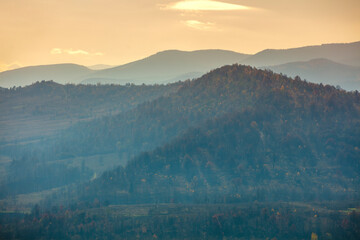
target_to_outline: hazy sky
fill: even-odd
[[[223,0],[219,1],[201,0],[85,0],[0,0],[0,72],[14,65],[22,66],[71,62],[86,65],[91,65],[99,63],[117,65],[141,58],[166,49],[194,50],[199,49],[225,49],[245,53],[253,53],[268,48],[287,48],[327,43],[360,41],[360,0]]]

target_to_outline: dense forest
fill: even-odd
[[[100,207],[95,203],[87,209],[80,209],[75,205],[67,207],[54,207],[43,211],[39,206],[35,206],[30,214],[23,216],[0,215],[0,223],[2,227],[0,234],[1,239],[112,239],[238,239],[242,240],[249,239],[276,239],[281,240],[304,239],[322,239],[326,240],[341,239],[357,240],[360,235],[360,214],[355,208],[346,208],[348,203],[340,204],[327,203],[317,204],[285,203],[270,203],[264,204],[255,202],[250,204],[199,204],[193,205],[177,204],[128,205]]]
[[[119,165],[112,155],[102,155],[94,156],[90,159],[69,158],[65,153],[59,158],[54,158],[51,152],[47,151],[48,155],[43,156],[45,151],[52,139],[58,139],[59,132],[79,122],[86,122],[106,116],[114,115],[128,111],[140,104],[174,92],[180,87],[182,83],[177,83],[165,85],[138,85],[128,84],[123,86],[117,85],[75,85],[71,84],[63,85],[50,81],[41,81],[27,87],[20,87],[8,89],[1,89],[0,96],[0,109],[2,113],[0,117],[0,169],[1,173],[0,182],[0,195],[5,196],[12,194],[33,192],[60,186],[92,178],[95,168],[98,174],[113,165]],[[40,146],[41,150],[32,147],[35,145]]]
[[[0,89],[0,109],[2,113],[0,117],[1,126],[0,127],[1,134],[0,143],[17,140],[18,142],[27,138],[38,138],[41,136],[47,136],[56,133],[59,129],[64,129],[81,120],[88,120],[108,115],[112,115],[127,111],[146,101],[150,101],[159,97],[176,91],[180,85],[179,83],[164,85],[140,85],[128,84],[123,86],[119,85],[79,85],[69,84],[63,85],[50,81],[42,81],[26,87],[14,87],[9,89],[3,88]]]
[[[233,125],[237,122],[243,122],[240,116],[228,118],[235,114],[254,116],[254,119],[247,119],[248,122],[258,122],[258,128],[237,125],[233,132],[235,137],[248,144],[254,154],[242,157],[251,162],[254,158],[265,159],[288,159],[282,153],[284,149],[283,143],[287,144],[290,149],[287,155],[291,154],[294,147],[286,138],[291,139],[295,143],[299,142],[307,147],[301,152],[306,152],[308,156],[300,156],[310,162],[314,162],[318,159],[327,161],[322,157],[322,153],[339,155],[337,159],[342,158],[341,152],[345,152],[346,158],[355,159],[359,153],[354,145],[358,142],[359,96],[357,92],[350,93],[330,87],[303,82],[299,77],[293,80],[284,76],[240,65],[233,65],[224,67],[213,71],[194,81],[184,82],[176,92],[142,104],[133,109],[114,116],[109,116],[76,124],[69,129],[61,132],[55,137],[34,143],[4,147],[3,152],[8,154],[11,158],[17,160],[13,165],[31,163],[30,157],[38,162],[48,165],[52,162],[82,156],[86,164],[86,157],[96,155],[115,154],[119,162],[126,162],[140,153],[146,151],[151,151],[186,133],[188,128],[195,127],[202,125],[210,119],[224,118],[210,128],[215,129],[227,122]],[[255,137],[248,141],[242,137],[243,133],[252,130]],[[264,145],[257,147],[260,132],[263,138],[274,138],[260,144]],[[51,187],[38,184],[45,180],[42,176],[38,176],[41,180],[37,182],[37,189],[45,189]],[[23,174],[23,179],[18,179],[28,184],[33,180],[27,178],[27,174]],[[71,174],[77,176],[84,174],[87,178],[94,173],[87,174],[79,169],[78,174]],[[324,142],[328,142],[328,148],[332,147],[333,151],[328,152],[326,146],[318,146]],[[243,149],[232,148],[228,151],[237,151],[243,154]],[[226,132],[219,132],[224,135],[216,138],[227,138]],[[215,142],[216,148],[211,151],[216,151],[221,145]],[[186,148],[181,155],[188,154]],[[350,166],[354,171],[359,167]],[[175,156],[177,152],[167,154]],[[207,158],[207,152],[201,158]],[[54,182],[61,182],[57,178]],[[218,141],[211,138],[209,141]],[[48,183],[53,182],[49,178]]]
[[[69,127],[33,141],[1,145],[1,154],[9,158],[8,175],[3,181],[0,192],[3,199],[13,198],[18,194],[32,193],[57,188],[35,207],[30,215],[16,216],[4,224],[3,236],[22,239],[29,233],[35,238],[88,239],[94,236],[105,239],[120,238],[169,238],[180,239],[189,238],[202,239],[230,237],[235,239],[264,238],[293,239],[291,232],[299,228],[299,239],[318,239],[334,239],[343,238],[354,239],[358,238],[359,214],[358,209],[348,210],[358,206],[360,198],[360,95],[357,91],[349,92],[327,85],[309,83],[297,77],[293,79],[273,72],[236,64],[216,69],[195,80],[164,86],[128,86],[118,87],[120,92],[109,93],[111,86],[89,86],[83,93],[90,104],[100,97],[88,90],[94,87],[94,92],[103,91],[102,96],[109,105],[114,98],[123,105],[115,111],[107,108],[111,113],[76,122]],[[121,204],[139,204],[129,216],[112,206]],[[282,204],[302,201],[302,213],[294,211],[295,207]],[[44,112],[54,113],[62,105],[52,108],[44,103]],[[82,108],[88,109],[84,105],[77,110],[73,106],[73,114],[78,117]],[[84,86],[64,85],[60,88],[87,88]],[[71,103],[81,94],[75,89]],[[1,90],[4,95],[21,89]],[[68,104],[63,95],[59,95],[60,103]],[[33,87],[54,84],[45,82]],[[145,209],[147,214],[134,214]],[[158,230],[158,225],[171,227]],[[335,202],[341,205],[332,210]],[[104,105],[98,105],[98,109],[105,109]],[[66,226],[78,226],[71,230]],[[181,227],[188,230],[181,233]],[[158,224],[151,223],[155,218]],[[193,209],[190,213],[186,206]],[[105,227],[110,230],[102,232]],[[310,226],[303,222],[311,222]]]
[[[359,199],[359,191],[360,152],[358,145],[360,141],[360,114],[359,109],[360,99],[358,93],[347,93],[328,86],[324,87],[303,82],[299,79],[292,80],[271,73],[240,66],[233,66],[220,69],[201,79],[194,81],[195,87],[188,87],[192,92],[195,88],[209,90],[205,86],[213,86],[219,79],[217,74],[224,76],[230,72],[234,72],[235,77],[225,77],[228,81],[224,93],[219,90],[219,95],[227,95],[216,105],[201,105],[205,113],[214,116],[196,127],[192,127],[168,143],[151,151],[145,152],[130,160],[126,166],[104,173],[101,177],[90,183],[83,194],[84,200],[88,197],[113,203],[192,202],[209,202],[272,201]],[[249,94],[243,93],[233,96],[231,91],[249,83],[253,84],[254,92],[249,88]],[[246,74],[255,78],[247,81],[241,74]],[[195,118],[189,118],[188,122],[201,121]],[[186,91],[186,86],[178,92]],[[161,127],[166,126],[166,122],[162,122]],[[257,81],[259,74],[264,76]],[[200,97],[199,103],[205,100]],[[209,98],[205,102],[212,102]],[[192,107],[198,103],[194,101]],[[207,94],[213,96],[217,94]]]

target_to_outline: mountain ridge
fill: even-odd
[[[283,64],[290,62],[299,61],[307,61],[316,58],[326,58],[340,63],[353,65],[360,66],[360,57],[358,52],[360,52],[360,41],[349,43],[336,43],[317,45],[307,46],[295,48],[283,49],[267,49],[259,52],[253,55],[246,59],[241,63],[248,64],[256,67],[276,65]]]
[[[95,72],[92,77],[105,78],[115,76],[119,79],[117,83],[127,83],[120,79],[124,79],[127,81],[134,79],[134,80],[130,82],[139,84],[144,83],[164,83],[168,80],[176,78],[179,76],[193,72],[200,72],[204,73],[214,68],[240,61],[247,57],[248,55],[226,50],[211,49],[209,50],[183,51],[177,50],[168,50],[162,51],[145,58],[116,67]],[[185,79],[177,79],[181,81]],[[86,84],[86,80],[82,82]]]
[[[124,84],[128,83],[139,84],[152,84],[167,83],[186,80],[184,77],[190,79],[196,78],[213,69],[230,64],[239,63],[259,67],[267,67],[300,61],[307,61],[318,58],[325,58],[338,63],[353,66],[360,66],[360,42],[354,42],[350,43],[340,43],[316,45],[285,49],[267,49],[259,52],[253,55],[240,53],[228,50],[210,49],[190,51],[172,50],[165,50],[141,59],[118,66],[105,69],[84,71],[77,73],[69,73],[66,78],[62,77],[58,80],[55,72],[51,76],[39,73],[28,80],[26,75],[8,76],[10,72],[0,72],[0,86],[4,87],[21,86],[27,85],[37,81],[48,80],[53,80],[62,83],[66,83],[70,82],[74,83],[93,84],[101,83],[106,84]],[[324,82],[324,85],[328,83],[342,86],[341,75],[336,82]],[[344,87],[350,90],[355,90],[350,84],[350,87]],[[351,79],[352,83],[357,79]],[[315,78],[314,82],[318,82]]]
[[[42,65],[35,66],[31,66],[0,72],[0,85],[7,88],[15,86],[22,86],[31,85],[32,83],[39,82],[45,80],[47,81],[52,80],[62,84],[71,83],[80,83],[76,80],[85,76],[93,72],[93,70],[81,65],[70,63],[64,63],[60,64]]]
[[[354,90],[360,90],[360,67],[347,65],[323,58],[319,58],[315,59],[312,59],[308,61],[304,61],[290,62],[285,64],[263,67],[263,69],[269,69],[276,72],[286,74],[292,77],[299,76],[308,81],[316,83],[330,84],[335,86],[339,86],[349,91]]]

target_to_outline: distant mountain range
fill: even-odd
[[[124,84],[128,83],[139,84],[156,84],[175,82],[181,80],[196,78],[211,70],[224,65],[239,63],[262,68],[266,68],[292,76],[298,75],[312,82],[335,85],[339,85],[346,90],[360,89],[359,69],[360,65],[360,42],[344,44],[327,44],[280,50],[268,49],[252,55],[223,50],[202,50],[187,52],[188,51],[169,50],[158,53],[137,61],[114,67],[107,65],[96,65],[88,67],[72,64],[62,64],[26,67],[0,73],[0,87],[24,86],[42,80],[52,80],[59,83],[92,84]]]
[[[270,49],[264,50],[249,57],[241,63],[257,67],[266,66],[285,64],[285,63],[301,61],[308,61],[312,59],[324,58],[340,63],[355,66],[360,66],[360,41],[352,43],[330,44],[326,44],[315,46],[309,46],[297,48],[286,49],[278,50]]]
[[[89,69],[94,70],[101,70],[116,67],[112,65],[102,64],[97,64],[95,65],[87,66]]]
[[[188,78],[195,78],[200,76],[204,73],[219,66],[231,64],[237,62],[243,61],[248,55],[230,51],[218,50],[204,50],[189,52],[174,50],[170,50],[166,51],[160,52],[147,58],[123,65],[113,68],[99,71],[91,75],[91,76],[108,82],[109,79],[115,79],[114,83],[119,83],[123,84],[128,82],[137,84],[146,83],[164,83],[184,80],[184,74]],[[94,81],[90,78],[81,82],[84,83],[94,83]]]
[[[314,60],[299,62],[294,62],[278,65],[266,67],[266,68],[278,73],[282,73],[292,77],[299,76],[308,81],[316,83],[324,83],[334,85],[334,86],[339,85],[345,89],[360,89],[360,67],[347,65],[338,63],[327,59],[312,59]]]
[[[83,66],[75,64],[55,64],[53,65],[45,65],[25,67],[17,69],[6,71],[0,73],[0,86],[8,88],[15,86],[24,86],[29,85],[38,81],[48,80],[52,80],[58,83],[64,84],[67,83],[78,83],[80,78],[81,79],[95,71]]]

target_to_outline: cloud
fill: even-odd
[[[62,50],[58,48],[54,48],[51,50],[51,54],[61,54],[62,52]]]
[[[180,1],[173,4],[168,5],[167,8],[175,10],[192,11],[220,11],[239,10],[249,10],[252,8],[245,6],[236,4],[226,3],[218,1],[206,0],[183,0],[185,1]]]
[[[80,49],[76,50],[70,49],[66,49],[54,48],[49,52],[52,54],[61,54],[78,55],[88,55],[99,56],[103,56],[104,54],[100,52],[92,53],[90,53],[86,51]]]
[[[65,52],[71,55],[79,55],[77,54],[84,55],[89,55],[89,52],[82,50],[78,49],[80,50],[75,50],[69,49],[71,50],[65,50]]]
[[[21,64],[17,62],[14,62],[9,64],[1,63],[0,64],[0,72],[3,72],[4,71],[16,69],[22,67],[22,64]]]
[[[184,22],[186,26],[199,30],[210,30],[214,24],[209,22],[206,22],[206,23],[195,20],[188,20]]]

